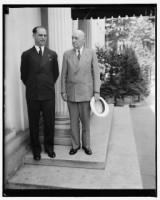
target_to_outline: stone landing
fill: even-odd
[[[142,189],[142,183],[136,147],[130,115],[130,111],[127,105],[123,107],[115,107],[112,122],[111,132],[107,150],[107,154],[106,165],[104,169],[89,169],[76,167],[60,166],[62,167],[56,166],[34,165],[33,163],[24,164],[17,172],[9,181],[7,185],[8,189],[60,189],[124,189]],[[84,152],[79,151],[79,160],[80,158],[80,154],[83,158]],[[98,128],[94,122],[93,129],[97,130]],[[60,155],[57,148],[57,160]],[[68,153],[66,150],[61,156]],[[107,126],[106,125],[104,120],[103,126]],[[76,158],[72,157],[72,162]],[[88,159],[85,161],[89,161],[89,156],[87,156]],[[95,142],[94,146],[99,142]],[[99,148],[102,146],[99,144]],[[27,154],[27,158],[29,159]]]
[[[94,169],[95,168],[99,168],[104,169],[105,167],[108,143],[109,143],[109,137],[111,132],[112,118],[114,109],[113,105],[110,105],[110,111],[108,115],[106,117],[102,118],[96,117],[95,115],[91,115],[90,127],[91,139],[91,146],[93,154],[89,156],[85,154],[83,150],[81,149],[74,155],[69,155],[70,146],[55,145],[56,158],[53,159],[48,157],[46,153],[42,153],[41,155],[42,159],[38,162],[33,160],[33,157],[30,151],[25,157],[24,162],[25,164],[40,165],[51,165],[58,166],[86,168],[90,168]]]

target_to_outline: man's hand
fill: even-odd
[[[62,99],[65,101],[67,101],[67,94],[65,93],[61,93]]]
[[[99,99],[100,95],[99,93],[95,93],[95,95],[94,93],[95,101],[97,101]]]

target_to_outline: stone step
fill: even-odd
[[[105,169],[94,169],[76,168],[66,167],[37,165],[25,164],[13,177],[9,179],[7,187],[9,189],[53,189],[53,196],[56,189],[118,189],[143,189],[136,147],[130,115],[130,111],[127,105],[124,107],[116,107],[114,110],[113,121],[111,130],[110,141],[108,147],[108,152]]]
[[[71,144],[71,139],[70,134],[71,130],[70,129],[66,130],[68,129],[55,129],[54,142],[55,145],[57,145],[70,146]],[[45,136],[41,135],[39,136],[41,145],[43,146],[44,137]]]
[[[55,145],[56,158],[53,159],[48,157],[43,151],[41,155],[42,159],[38,162],[33,160],[33,157],[30,151],[25,157],[24,162],[25,164],[42,165],[49,165],[70,167],[89,168],[105,168],[106,159],[107,155],[107,149],[109,141],[110,132],[111,128],[112,120],[114,109],[113,105],[110,105],[110,111],[107,117],[100,118],[94,115],[91,116],[90,126],[91,138],[91,143],[92,155],[86,155],[82,149],[81,149],[74,155],[69,155],[70,146]]]
[[[71,141],[70,134],[71,131],[70,126],[70,121],[69,116],[65,116],[57,115],[56,113],[55,124],[55,131],[54,140],[54,144],[59,145],[63,145],[67,146],[71,145]],[[40,124],[39,135],[41,144],[43,145],[44,137],[44,125],[43,118],[42,116],[40,120]]]

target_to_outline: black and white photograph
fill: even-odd
[[[125,196],[132,197],[157,197],[157,104],[156,100],[157,76],[157,3],[121,4],[90,4],[52,4],[2,4],[3,34],[3,75],[2,79],[3,85],[3,134],[2,138],[3,152],[3,184],[2,193],[3,197],[42,197],[46,196],[57,197],[92,197],[96,196],[111,197]]]

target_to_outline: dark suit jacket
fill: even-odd
[[[34,46],[32,48],[24,52],[23,53],[21,57],[21,78],[26,87],[26,96],[28,99],[43,100],[50,99],[54,98],[55,92],[54,85],[59,75],[59,71],[58,67],[57,56],[56,52],[55,52],[51,50],[46,47],[44,49],[43,55],[44,56],[40,57]]]

